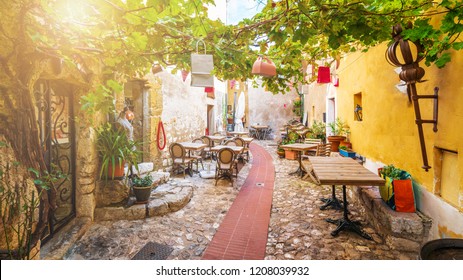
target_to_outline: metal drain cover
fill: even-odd
[[[264,187],[264,183],[256,183],[256,186],[259,187]]]
[[[157,243],[153,242],[149,242],[131,259],[134,260],[166,260],[167,258],[173,250],[170,246],[164,245]]]

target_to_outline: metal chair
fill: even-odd
[[[203,149],[203,150],[205,154],[205,158],[207,158],[209,156],[211,159],[212,162],[212,155],[211,148],[213,145],[213,140],[212,140],[207,136],[203,136],[200,138],[203,142],[203,143],[207,145],[207,147]]]
[[[196,171],[199,171],[199,163],[201,163],[203,171],[204,169],[203,161],[204,155],[204,149],[199,150],[195,151],[189,156],[195,159],[196,163]],[[197,138],[192,141],[194,143],[203,143],[203,141],[201,138]]]
[[[233,187],[233,171],[236,165],[235,154],[233,150],[230,148],[226,147],[221,149],[217,152],[217,163],[215,177],[215,181],[216,179],[215,185],[217,185],[218,180],[221,179],[226,178],[230,180]]]
[[[237,137],[234,139],[238,146],[239,146],[243,147],[243,151],[241,152],[240,157],[244,157],[242,156],[246,155],[246,161],[249,161],[249,148],[247,146],[245,141],[240,137]]]
[[[185,179],[185,172],[187,168],[191,172],[192,168],[192,164],[195,160],[194,158],[188,157],[187,156],[186,149],[179,143],[172,143],[169,147],[169,152],[171,156],[173,163],[171,172],[173,172],[181,168],[183,171],[183,175]]]

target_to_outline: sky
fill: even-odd
[[[216,0],[216,7],[209,7],[209,17],[213,19],[220,18],[224,22],[228,24],[237,24],[241,20],[245,18],[251,18],[258,12],[262,9],[264,5],[257,0]]]

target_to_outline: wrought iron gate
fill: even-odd
[[[65,175],[65,179],[61,179],[54,183],[56,192],[48,194],[56,196],[52,200],[56,201],[56,207],[50,207],[49,223],[47,229],[44,233],[42,240],[44,243],[53,236],[55,232],[61,228],[74,218],[76,213],[75,204],[76,168],[76,154],[73,97],[73,89],[71,85],[63,82],[55,81],[41,80],[36,85],[35,92],[37,103],[37,116],[40,132],[40,140],[43,154],[49,172],[59,172]]]

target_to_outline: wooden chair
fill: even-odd
[[[207,145],[203,150],[205,154],[205,158],[207,158],[209,156],[211,159],[212,162],[212,155],[211,148],[213,145],[213,140],[212,140],[207,136],[203,136],[200,138],[203,142],[203,143]]]
[[[307,138],[304,140],[304,144],[312,144],[319,145],[322,144],[322,140],[321,139]],[[302,156],[303,160],[305,158],[307,158],[307,156],[316,156],[317,152],[318,145],[317,147],[317,148],[312,150],[307,151],[307,153],[303,155]]]
[[[331,154],[331,145],[330,143],[326,143],[324,144],[319,144],[317,148],[316,154],[315,156],[329,157]],[[311,162],[305,162],[302,166],[302,167],[306,173],[302,179],[306,179],[309,177],[314,183],[319,184],[318,180],[315,178],[312,167],[310,163]]]
[[[240,157],[244,158],[244,155],[246,155],[246,160],[249,161],[249,148],[247,146],[245,141],[240,137],[236,137],[234,140],[237,144],[237,146],[239,146],[243,147],[243,151],[241,152]]]
[[[183,175],[185,179],[185,170],[188,169],[192,172],[192,164],[195,160],[194,158],[188,157],[187,156],[186,149],[179,143],[172,143],[169,147],[169,152],[171,156],[173,163],[172,169],[171,172],[173,172],[181,168],[183,171]]]
[[[217,163],[216,167],[215,180],[216,180],[215,185],[217,185],[218,180],[221,179],[226,178],[230,180],[233,187],[233,171],[236,165],[235,154],[233,150],[230,148],[226,147],[221,149],[217,152]]]
[[[235,140],[233,139],[231,139],[224,142],[225,147],[226,146],[239,146]]]
[[[196,162],[196,171],[199,171],[199,163],[201,163],[203,171],[204,169],[203,161],[204,155],[204,149],[203,149],[196,151],[191,154],[190,157],[194,158]],[[192,141],[194,143],[203,143],[203,141],[201,138],[197,138]]]

